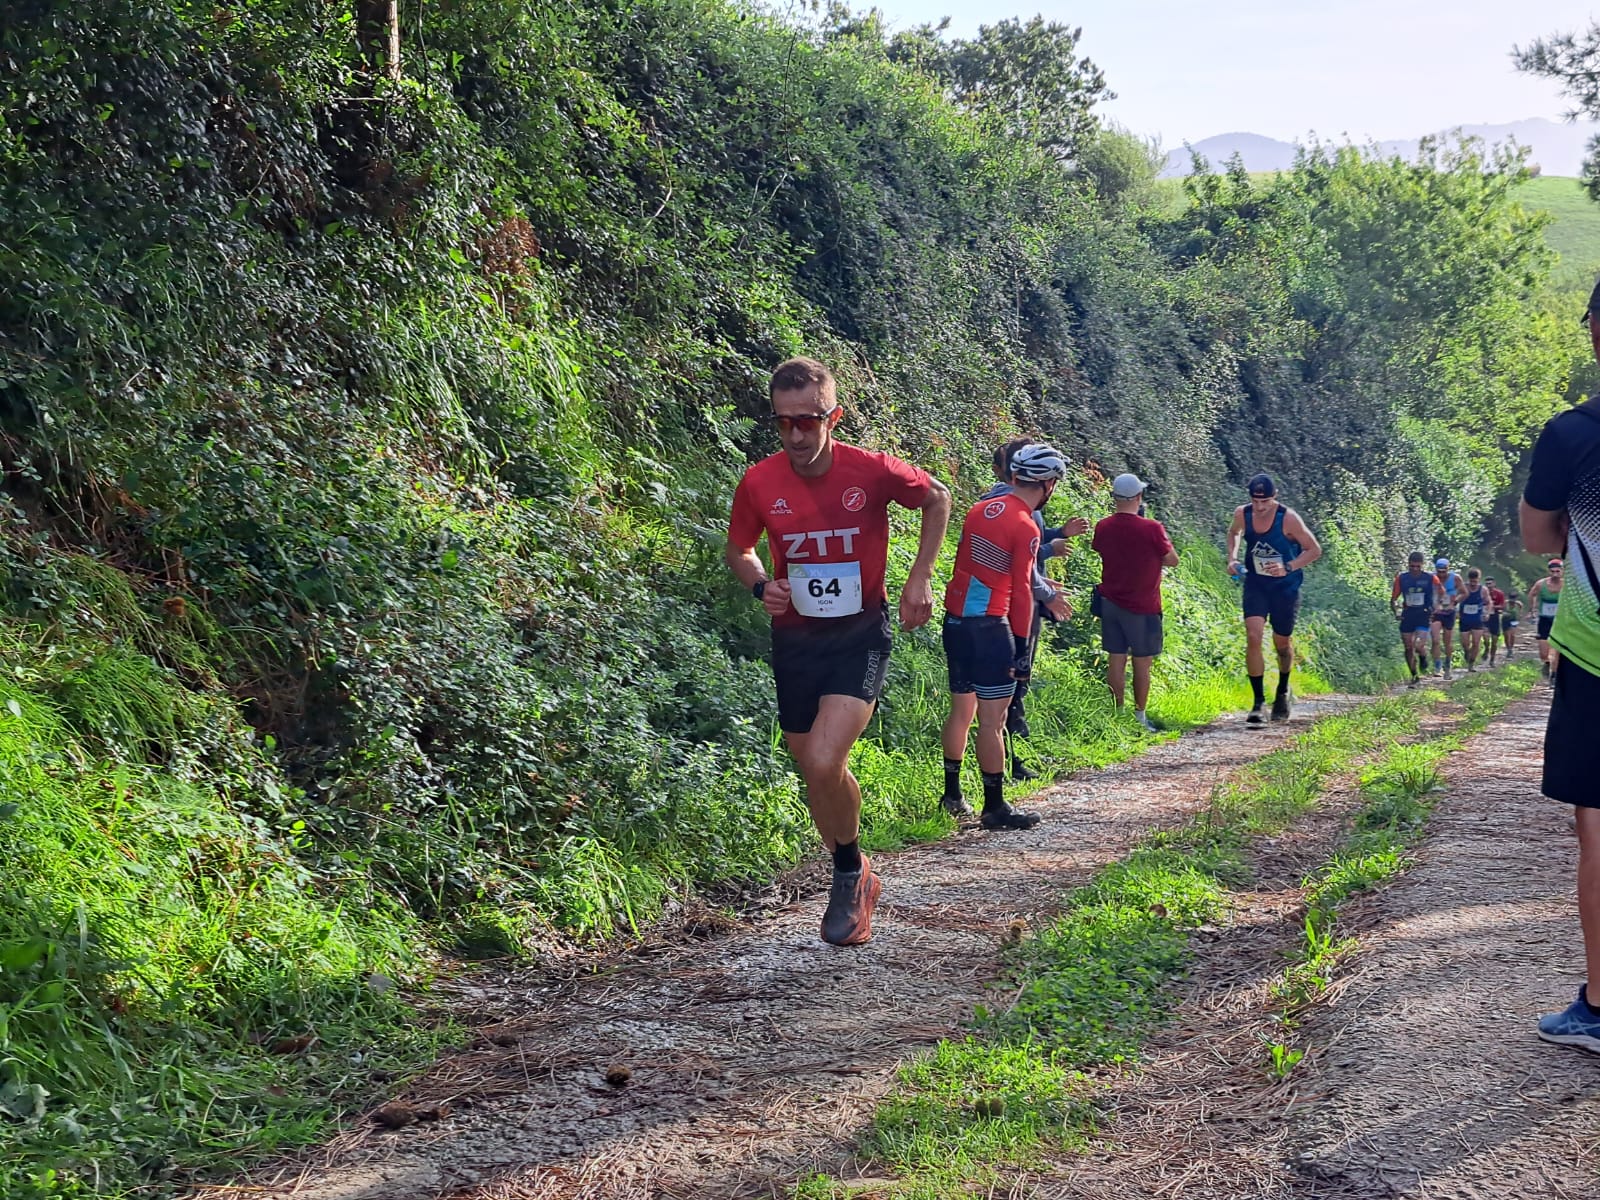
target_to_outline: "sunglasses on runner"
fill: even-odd
[[[1549,562],[1546,568],[1554,572],[1560,572],[1563,568],[1563,564],[1559,562]]]
[[[818,429],[840,410],[836,407],[826,413],[783,415],[774,414],[768,420],[782,432],[790,432],[797,429],[803,432],[808,432]]]

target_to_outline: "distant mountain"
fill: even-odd
[[[1530,149],[1529,162],[1538,165],[1544,175],[1579,176],[1589,139],[1600,133],[1600,123],[1565,124],[1543,119],[1529,119],[1507,124],[1460,126],[1461,134],[1477,137],[1492,145],[1513,141]],[[1190,174],[1191,149],[1206,158],[1214,169],[1222,166],[1237,152],[1248,170],[1255,172],[1282,170],[1292,167],[1298,144],[1249,133],[1226,133],[1171,151],[1161,173],[1164,178]],[[1409,159],[1417,153],[1419,137],[1379,142],[1378,151],[1385,156],[1397,155]],[[1454,131],[1440,131],[1438,136],[1447,136]]]

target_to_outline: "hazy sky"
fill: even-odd
[[[854,7],[878,6],[896,29],[951,16],[953,33],[971,34],[979,24],[1042,13],[1047,19],[1084,28],[1080,48],[1104,70],[1117,98],[1103,112],[1139,134],[1159,135],[1168,150],[1221,132],[1248,131],[1293,141],[1313,131],[1326,138],[1382,139],[1415,136],[1463,123],[1499,123],[1539,116],[1558,119],[1567,107],[1552,83],[1515,73],[1508,52],[1546,33],[1587,28],[1592,13],[1600,17],[1600,0],[1263,0],[858,0]]]

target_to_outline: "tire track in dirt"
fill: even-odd
[[[1289,727],[1246,728],[1236,714],[1114,767],[1070,777],[1029,801],[1046,819],[1025,833],[985,834],[975,830],[879,859],[885,889],[871,944],[845,952],[819,943],[816,930],[827,880],[820,862],[804,898],[721,937],[660,948],[606,973],[562,985],[501,983],[489,1007],[525,1014],[510,1025],[516,1042],[444,1060],[404,1094],[421,1102],[451,1099],[449,1119],[389,1133],[363,1121],[302,1162],[235,1184],[201,1189],[211,1200],[414,1200],[454,1194],[485,1200],[766,1196],[819,1165],[836,1165],[862,1130],[906,1056],[958,1030],[977,1002],[993,1002],[1001,936],[1014,918],[1048,914],[1065,889],[1078,886],[1153,829],[1175,825],[1204,805],[1220,781],[1320,718],[1360,702],[1352,697],[1302,700]],[[632,1073],[624,1087],[608,1085],[607,1070],[622,1064]]]

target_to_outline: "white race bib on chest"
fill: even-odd
[[[787,568],[787,576],[791,586],[791,602],[795,610],[803,616],[815,618],[838,618],[861,613],[863,605],[860,563],[800,564],[791,562]]]

